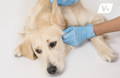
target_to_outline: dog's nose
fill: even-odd
[[[53,66],[48,67],[47,69],[48,73],[52,75],[56,73],[57,71],[57,67],[52,65]]]

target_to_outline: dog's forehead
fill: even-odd
[[[48,40],[51,41],[55,41],[61,38],[62,34],[63,34],[62,30],[55,26],[48,26],[47,28],[47,26],[39,30],[34,32],[31,36],[31,39],[33,39],[33,42],[40,42],[40,41],[44,42]]]
[[[63,33],[61,29],[59,29],[59,27],[52,25],[54,26],[51,26],[47,27],[40,31],[42,32],[40,33],[43,37],[45,36],[52,37],[56,37],[54,36],[58,37],[62,35]]]

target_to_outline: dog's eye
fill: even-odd
[[[53,43],[52,41],[49,45],[50,48],[54,48],[56,46],[57,42],[55,40]]]
[[[43,53],[41,52],[43,51],[39,49],[35,49],[35,51],[39,54]]]

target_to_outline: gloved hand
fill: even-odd
[[[77,27],[71,26],[64,30],[64,34],[62,38],[64,42],[65,43],[72,46],[76,46],[80,45],[87,40],[91,38],[96,36],[95,32],[94,31],[93,24],[88,24],[87,26],[83,26]]]
[[[71,5],[76,3],[80,1],[78,0],[58,0],[58,5],[65,6]],[[51,3],[55,2],[53,1],[55,0],[50,0]]]

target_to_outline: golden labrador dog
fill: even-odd
[[[47,73],[51,75],[54,75],[64,72],[65,62],[66,54],[67,56],[72,48],[72,47],[63,43],[62,39],[63,31],[68,26],[84,26],[89,23],[95,24],[97,23],[104,22],[105,20],[102,16],[95,13],[93,13],[83,6],[82,1],[70,6],[58,6],[57,4],[57,0],[54,0],[54,2],[52,5],[49,0],[38,0],[38,1],[34,8],[33,8],[31,13],[29,17],[28,16],[28,20],[24,29],[24,31],[22,34],[23,41],[21,43],[17,48],[17,56],[24,56],[28,58],[33,60],[37,59],[41,59],[42,60]],[[115,61],[117,57],[113,50],[109,47],[105,41],[103,36],[98,36],[96,37],[91,39],[91,41],[98,51],[102,58],[108,62],[110,62]]]

